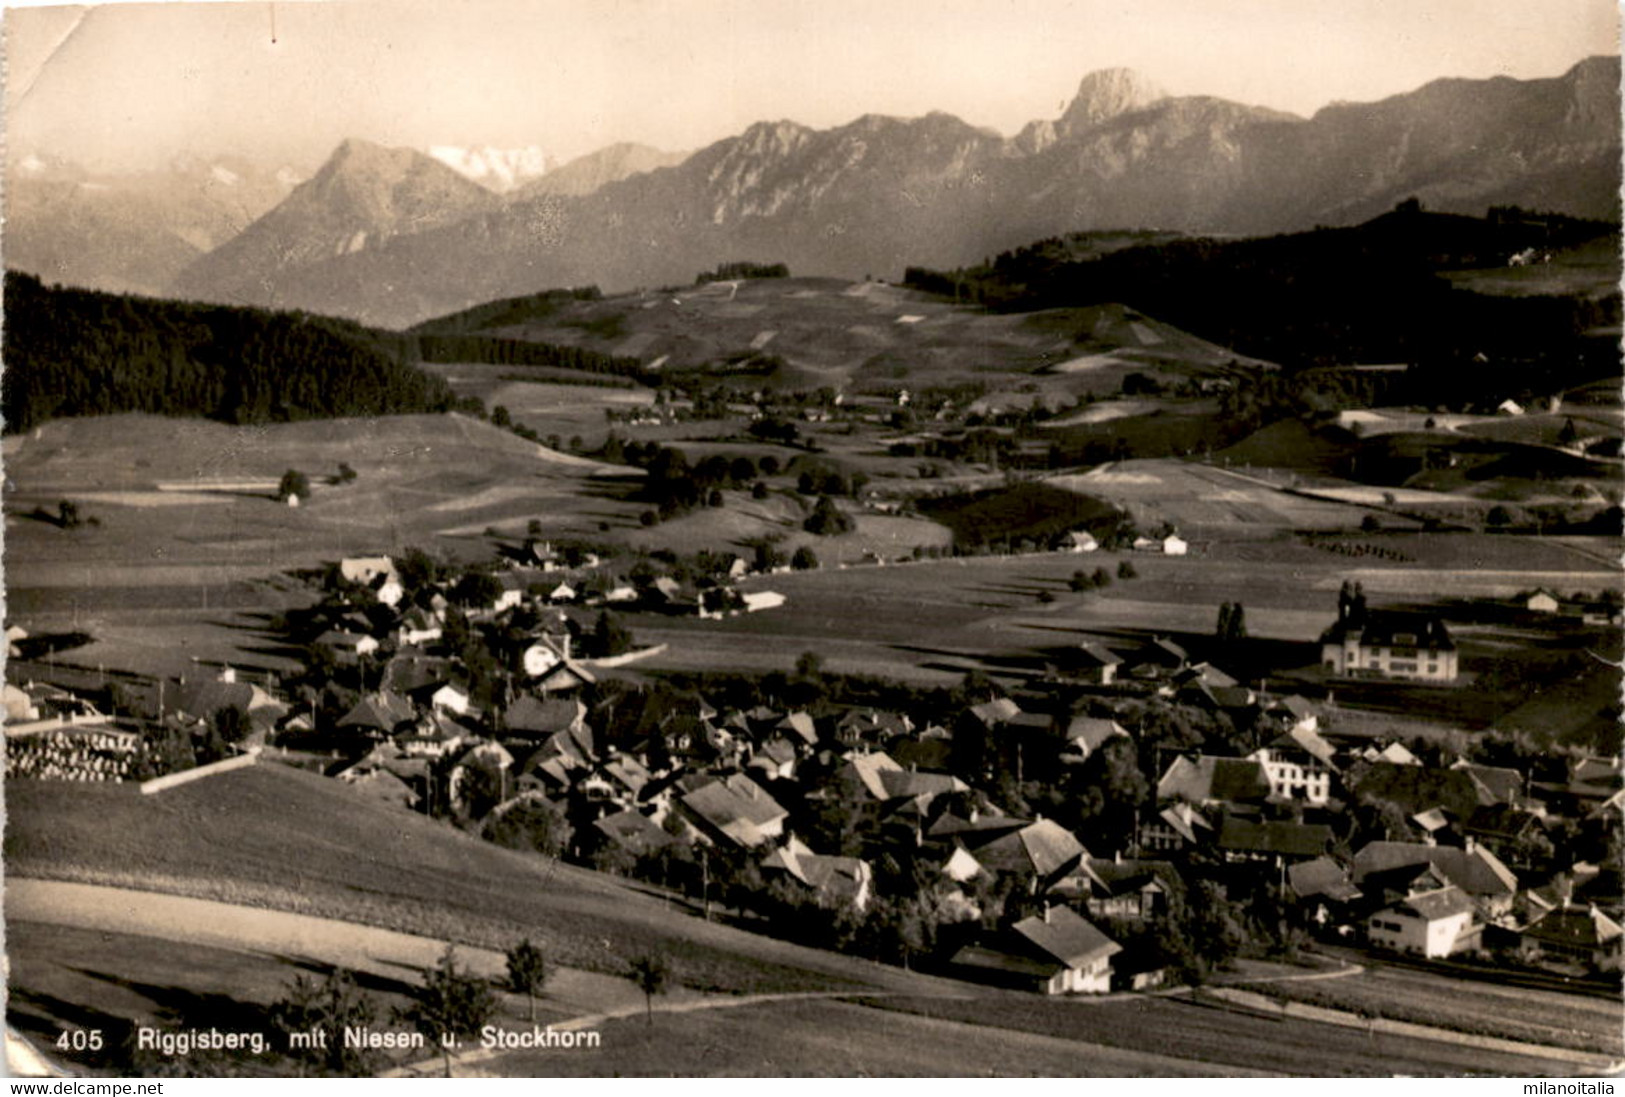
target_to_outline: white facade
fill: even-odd
[[[1408,901],[1388,908],[1371,916],[1367,928],[1369,941],[1374,947],[1431,958],[1445,957],[1468,949],[1471,943],[1470,931],[1474,917],[1473,908],[1455,909],[1430,917],[1414,907]]]
[[[1340,676],[1378,676],[1388,678],[1446,682],[1455,680],[1458,675],[1457,651],[1451,649],[1441,650],[1412,647],[1366,645],[1354,634],[1339,643],[1323,643],[1322,663]]]
[[[1272,797],[1322,806],[1330,800],[1331,774],[1329,768],[1315,760],[1295,755],[1287,755],[1269,748],[1263,748],[1249,756],[1262,764]]]

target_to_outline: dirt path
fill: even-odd
[[[433,967],[444,953],[445,941],[335,920],[143,891],[65,882],[14,878],[6,881],[6,920],[35,922],[144,936],[287,959],[307,960],[415,983],[420,972]],[[555,967],[547,985],[547,1004],[559,1009],[587,1014],[643,1009],[643,996],[630,981],[572,968]],[[499,952],[459,945],[458,960],[472,972],[501,979],[506,973],[505,957]],[[697,991],[675,987],[670,997],[673,1004],[702,997]]]

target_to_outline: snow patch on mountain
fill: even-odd
[[[430,147],[427,154],[465,177],[497,193],[505,193],[543,175],[552,167],[552,163],[543,150],[535,146],[501,149],[488,146],[475,148],[447,145]]]

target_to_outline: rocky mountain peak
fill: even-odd
[[[1142,109],[1168,97],[1167,93],[1140,73],[1128,68],[1108,68],[1089,73],[1082,79],[1077,93],[1061,119],[1061,130],[1074,132],[1094,126],[1126,113]]]

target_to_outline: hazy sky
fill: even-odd
[[[914,116],[937,108],[1011,135],[1030,119],[1056,117],[1086,72],[1108,66],[1134,67],[1175,94],[1207,94],[1307,114],[1333,100],[1369,100],[1407,91],[1439,76],[1555,77],[1584,56],[1619,52],[1616,0],[522,0],[259,3],[112,4],[89,8],[7,7],[7,141],[12,152],[43,151],[102,168],[150,167],[180,154],[238,153],[310,169],[346,135],[418,147],[440,144],[536,145],[563,159],[624,139],[671,149],[695,149],[763,119],[788,118],[823,129],[869,112]]]

